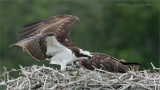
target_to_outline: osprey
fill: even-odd
[[[24,30],[17,33],[17,34],[21,34],[20,38],[24,38],[24,39],[18,42],[11,45],[11,46],[16,45],[23,47],[23,49],[24,51],[29,53],[32,57],[38,60],[50,60],[50,64],[56,64],[61,65],[61,71],[65,71],[66,69],[66,65],[73,62],[74,61],[80,59],[89,59],[93,56],[87,51],[85,51],[79,48],[70,40],[69,35],[70,32],[72,28],[79,20],[79,18],[75,16],[69,15],[58,15],[49,18],[34,22],[30,24],[24,26],[25,29]]]
[[[107,54],[99,53],[90,53],[93,55],[92,58],[92,62],[91,62],[86,59],[84,59],[78,60],[78,64],[77,62],[73,62],[75,63],[86,68],[90,70],[94,70],[95,68],[100,69],[111,72],[118,72],[123,73],[128,71],[132,69],[131,68],[132,65],[136,67],[134,68],[137,72],[138,68],[138,66],[141,64],[135,63],[128,63],[123,60],[119,60],[111,56],[105,55]]]

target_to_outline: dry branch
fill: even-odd
[[[85,69],[82,68],[78,69],[78,74],[73,75],[75,74],[72,73],[76,71],[75,70],[73,67],[71,70],[65,72],[61,72],[50,67],[33,65],[33,66],[28,67],[24,67],[20,66],[20,69],[17,70],[13,69],[11,71],[7,71],[6,67],[4,70],[4,73],[1,75],[0,76],[1,77],[0,86],[4,86],[3,85],[7,87],[6,89],[9,90],[16,90],[20,89],[22,90],[41,89],[46,90],[61,89],[65,89],[69,90],[76,89],[88,89],[95,90],[110,89],[114,90],[119,89],[119,90],[138,89],[145,89],[152,90],[150,89],[160,90],[160,72],[157,72],[151,73],[145,70],[143,71],[138,72],[130,71],[126,73],[114,73],[105,71],[100,69],[96,69],[96,67],[94,71],[92,71]],[[14,78],[10,76],[10,72],[17,73],[18,70],[20,72],[20,76],[18,78]],[[158,69],[159,71],[159,68],[155,68],[155,67],[151,62],[153,69]]]

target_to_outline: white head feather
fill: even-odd
[[[94,55],[90,55],[92,54],[88,51],[85,51],[81,49],[80,48],[80,53],[85,55],[93,57],[92,56]]]

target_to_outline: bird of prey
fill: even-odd
[[[134,68],[136,69],[134,70],[137,70],[139,65],[141,64],[135,63],[128,63],[122,60],[119,60],[111,56],[105,55],[107,54],[99,53],[90,53],[94,56],[92,56],[92,61],[88,61],[87,59],[83,59],[79,60],[76,62],[74,62],[74,63],[84,67],[90,70],[94,70],[95,68],[111,72],[117,72],[124,73],[130,70],[131,70],[131,66],[138,66]]]
[[[17,33],[22,35],[19,37],[24,39],[20,41],[11,45],[11,46],[16,45],[23,47],[23,49],[24,51],[29,53],[32,57],[38,60],[50,60],[50,63],[53,64],[57,64],[61,66],[61,71],[65,71],[66,69],[66,65],[73,62],[74,61],[80,59],[90,59],[92,56],[89,51],[85,51],[77,47],[77,45],[73,43],[69,37],[69,34],[72,28],[79,20],[79,18],[75,16],[69,15],[58,15],[49,18],[34,22],[30,24],[25,25],[24,28],[25,28],[24,30]]]

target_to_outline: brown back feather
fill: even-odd
[[[94,66],[95,67],[98,69],[100,69],[111,72],[119,72],[123,73],[129,71],[130,69],[131,68],[127,65],[123,65],[125,64],[118,62],[120,61],[115,58],[110,56],[109,56],[105,54],[99,53],[92,53],[93,57],[92,58],[92,62],[88,61],[90,60],[84,59],[79,60],[80,64],[86,68],[92,70],[94,70]]]

